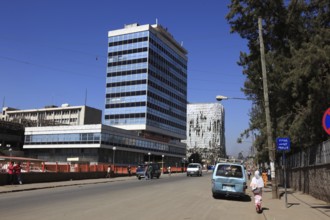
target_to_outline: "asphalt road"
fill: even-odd
[[[211,176],[209,172],[201,177],[186,177],[185,175],[179,174],[152,180],[138,180],[133,177],[127,180],[114,182],[55,188],[35,190],[4,194],[0,195],[0,220],[11,220],[15,219],[34,220],[64,220],[68,219],[73,220],[96,220],[100,219],[127,220],[151,220],[155,219],[160,220],[176,220],[183,219],[206,220],[221,219],[225,220],[246,219],[264,219],[263,215],[257,214],[254,210],[254,205],[248,196],[245,200],[229,199],[224,198],[216,199],[213,198],[211,192]]]

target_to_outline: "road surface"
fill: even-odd
[[[120,181],[76,186],[72,186],[2,194],[0,195],[0,220],[7,220],[19,219],[30,220],[63,220],[67,219],[74,220],[96,220],[100,219],[127,220],[164,220],[212,220],[261,219],[265,219],[263,214],[257,214],[254,210],[254,205],[249,196],[243,200],[222,198],[218,199],[213,199],[211,191],[211,176],[209,172],[201,177],[188,177],[183,174],[174,174],[170,177],[164,176],[159,179],[147,180],[139,180],[134,177]]]

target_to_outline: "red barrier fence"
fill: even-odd
[[[40,160],[37,160],[29,158],[14,158],[12,157],[10,161],[19,162],[21,163],[22,171],[23,173],[38,172],[61,172],[59,173],[68,172],[106,172],[109,165],[111,166],[111,171],[116,174],[123,175],[128,175],[128,165],[117,165],[102,163],[96,163],[92,164],[80,162],[76,163],[54,162],[44,162]],[[7,160],[0,161],[0,172],[5,173],[7,172],[7,167],[9,159]],[[183,167],[171,167],[171,173],[183,172]],[[136,174],[137,165],[130,165],[131,170],[131,174]],[[163,173],[167,173],[167,169],[168,168],[164,167]],[[185,167],[184,172],[187,171]],[[159,168],[162,169],[162,167]]]
[[[87,164],[81,163],[72,164],[68,163],[43,163],[43,167],[42,168],[43,172],[106,172],[109,165],[111,166],[111,171],[117,174],[128,174],[128,165],[122,165],[104,164],[91,164],[85,163]],[[180,172],[184,171],[182,167],[171,167],[171,172],[173,173]],[[130,166],[131,170],[131,174],[135,174],[136,172],[137,166],[133,165],[135,166]],[[164,173],[167,173],[167,170],[164,166]]]

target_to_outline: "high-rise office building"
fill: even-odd
[[[218,103],[194,103],[192,104],[188,104],[187,111],[187,140],[185,141],[187,145],[187,154],[188,158],[192,153],[199,153],[199,154],[205,162],[213,163],[219,160],[219,158],[226,158],[225,134],[224,119],[225,121],[224,113],[224,109],[222,105]]]
[[[108,61],[106,85],[106,99],[104,115],[105,119],[105,124],[127,130],[133,130],[138,132],[143,137],[166,142],[176,142],[186,138],[187,85],[187,51],[173,37],[168,31],[159,24],[151,25],[141,25],[135,24],[126,25],[123,29],[108,31]]]

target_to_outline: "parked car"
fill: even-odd
[[[213,171],[215,167],[215,165],[210,165],[206,168],[209,170],[212,170]]]
[[[245,192],[247,188],[247,183],[245,170],[243,165],[231,163],[220,163],[216,164],[215,169],[212,176],[212,193],[215,198],[219,195],[232,196],[243,197],[246,195]]]
[[[188,163],[187,170],[187,176],[191,176],[194,175],[198,176],[202,176],[202,165],[199,163],[190,163],[189,165]]]
[[[150,166],[152,166],[153,170],[152,168],[151,179],[155,177],[155,178],[159,179],[160,175],[161,175],[161,171],[159,165],[160,164],[155,163],[151,163],[149,164],[142,164],[137,167],[136,173],[136,177],[140,180],[141,178],[145,178],[145,167],[149,165]]]

